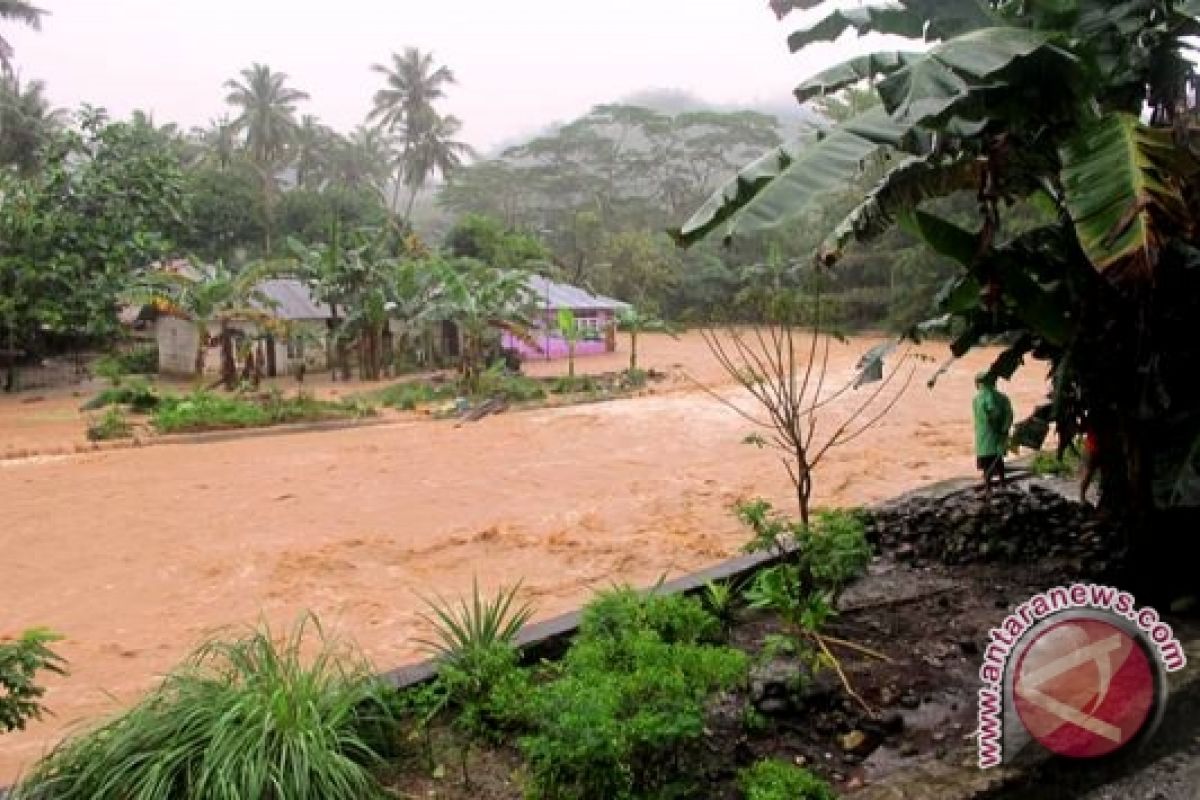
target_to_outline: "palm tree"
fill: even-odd
[[[40,30],[41,24],[41,19],[47,12],[23,0],[0,0],[0,20],[20,22],[36,30]],[[5,74],[11,74],[11,61],[14,51],[11,44],[0,34],[0,70]]]
[[[240,115],[232,121],[234,133],[245,134],[245,145],[251,161],[259,172],[264,194],[265,228],[265,251],[269,257],[271,249],[271,205],[277,187],[275,177],[277,171],[286,161],[290,149],[295,140],[298,127],[295,116],[297,102],[308,99],[308,93],[287,86],[288,75],[274,71],[267,65],[256,63],[241,72],[242,80],[228,80],[225,85],[230,91],[226,99],[227,103],[240,109]]]
[[[453,72],[447,67],[436,65],[432,53],[422,53],[419,49],[410,47],[401,54],[393,53],[391,66],[376,64],[371,69],[385,76],[385,87],[375,93],[374,107],[368,118],[379,123],[388,132],[401,131],[401,151],[397,166],[397,174],[392,201],[393,211],[399,204],[400,187],[404,185],[410,156],[426,129],[437,116],[432,104],[445,96],[444,86],[455,83]]]
[[[302,116],[295,132],[294,145],[296,184],[298,188],[310,188],[315,184],[321,184],[325,178],[337,137],[331,129],[321,123],[315,115],[307,114]]]
[[[377,127],[358,126],[348,137],[336,139],[329,156],[328,171],[330,181],[350,189],[371,189],[379,195],[382,203],[390,172],[392,142],[386,132]]]
[[[192,129],[191,136],[199,146],[201,161],[215,166],[222,170],[229,168],[236,155],[235,133],[233,124],[227,114],[210,121],[207,127],[197,127]]]
[[[16,75],[10,73],[0,76],[0,166],[13,166],[20,174],[27,175],[36,170],[40,163],[41,146],[58,130],[64,126],[66,119],[65,111],[52,109],[44,94],[44,84],[39,81],[32,81],[23,86]]]
[[[404,183],[409,187],[410,193],[404,219],[409,220],[416,197],[429,179],[437,174],[446,176],[462,164],[463,157],[473,155],[473,149],[466,143],[452,139],[461,130],[461,122],[452,115],[441,117],[431,111],[425,121],[419,134],[414,140],[403,168]]]

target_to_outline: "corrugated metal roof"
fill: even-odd
[[[581,288],[553,281],[541,276],[534,275],[528,279],[527,284],[532,292],[537,296],[539,306],[554,310],[561,309],[597,309],[618,310],[628,307],[630,304],[604,296],[593,294]]]
[[[295,320],[327,319],[331,317],[330,310],[327,304],[316,301],[308,287],[297,279],[286,278],[264,280],[255,287],[274,302],[268,307],[256,301],[256,306],[280,319]]]

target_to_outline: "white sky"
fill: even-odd
[[[175,121],[186,128],[204,124],[225,112],[223,82],[256,60],[289,74],[292,84],[313,96],[300,109],[345,132],[363,119],[382,77],[368,70],[371,64],[389,62],[391,52],[415,45],[455,70],[458,82],[441,108],[464,120],[464,139],[482,149],[586,112],[590,107],[647,88],[679,88],[719,104],[783,99],[803,77],[879,40],[848,41],[811,48],[799,55],[788,54],[785,36],[805,19],[796,13],[778,23],[764,0],[289,0],[39,0],[48,11],[41,34],[7,23],[3,33],[16,49],[15,63],[23,78],[45,80],[53,103],[72,109],[86,100],[122,117],[137,108],[152,111],[157,122]]]

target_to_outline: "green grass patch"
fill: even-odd
[[[1030,468],[1033,473],[1040,476],[1068,477],[1077,474],[1081,466],[1081,457],[1075,448],[1067,448],[1064,452],[1062,460],[1058,458],[1055,452],[1051,451],[1041,450],[1035,453],[1030,464]]]
[[[143,379],[137,378],[103,390],[83,404],[80,408],[85,411],[96,410],[110,406],[125,405],[137,412],[146,413],[157,407],[162,398],[157,389]]]
[[[827,783],[807,770],[777,759],[763,759],[739,773],[739,785],[747,800],[836,800],[836,795]]]
[[[400,737],[386,688],[357,653],[325,638],[316,622],[306,618],[281,640],[265,627],[239,639],[213,641],[203,646],[133,708],[92,730],[67,739],[35,767],[14,792],[14,800],[88,800],[117,797],[144,800],[243,800],[247,798],[324,798],[328,800],[357,800],[384,796],[374,774],[395,751],[393,745]]]
[[[89,424],[86,432],[87,438],[91,441],[101,441],[128,438],[132,435],[133,428],[124,412],[118,407],[114,406],[107,409],[104,414]]]
[[[458,392],[453,384],[436,384],[420,381],[410,381],[392,385],[363,396],[378,403],[383,406],[406,411],[412,411],[425,404],[453,399]]]
[[[162,398],[153,414],[152,423],[160,433],[172,433],[262,427],[289,423],[362,418],[375,414],[372,406],[358,398],[334,401],[319,400],[309,395],[285,397],[278,392],[255,398],[221,395],[209,392],[196,392],[185,396]]]

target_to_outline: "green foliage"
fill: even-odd
[[[706,608],[721,624],[726,632],[731,626],[739,598],[732,583],[723,581],[709,581],[705,584],[701,598]]]
[[[0,733],[23,729],[28,721],[41,719],[46,710],[40,701],[46,691],[38,682],[39,673],[52,673],[65,676],[65,661],[49,647],[63,638],[52,632],[41,628],[24,631],[16,640],[0,640]]]
[[[265,627],[243,637],[206,643],[133,708],[96,728],[69,738],[38,764],[15,791],[16,800],[79,800],[115,796],[140,800],[239,800],[243,798],[324,798],[348,800],[384,796],[373,774],[397,740],[398,730],[384,686],[358,654],[325,637],[311,617],[300,622],[282,641]]]
[[[542,241],[530,233],[506,230],[500,222],[488,216],[480,214],[467,214],[460,218],[446,236],[445,247],[453,256],[472,258],[494,267],[507,270],[518,269],[534,270],[543,269],[550,264],[550,253]]]
[[[1056,476],[1060,477],[1073,475],[1078,472],[1080,465],[1080,457],[1075,450],[1068,448],[1060,459],[1054,451],[1039,451],[1034,454],[1030,464],[1030,470],[1035,474],[1041,476]]]
[[[501,589],[489,600],[482,596],[477,581],[473,581],[472,595],[469,602],[461,598],[457,606],[441,598],[428,601],[432,615],[422,613],[422,618],[433,627],[435,639],[420,641],[446,663],[467,663],[477,653],[497,645],[514,646],[516,637],[532,614],[531,605],[517,602],[520,584]]]
[[[122,374],[153,374],[157,372],[159,355],[157,345],[142,345],[130,350],[116,352],[107,356],[114,360],[117,367]]]
[[[828,784],[807,770],[777,759],[765,759],[757,762],[751,767],[740,772],[738,782],[746,800],[836,800],[836,795]]]
[[[597,391],[600,387],[599,382],[593,377],[589,375],[579,375],[575,376],[559,376],[550,381],[550,391],[555,394],[564,394],[585,393]]]
[[[406,411],[411,411],[423,404],[451,399],[456,395],[457,391],[455,387],[449,384],[437,385],[421,381],[408,381],[390,386],[369,396],[381,405]]]
[[[88,439],[92,441],[100,441],[125,438],[132,436],[132,427],[126,415],[120,407],[113,406],[109,408],[96,420],[89,423],[86,434]]]
[[[134,379],[119,385],[115,385],[102,391],[81,406],[81,410],[96,410],[107,406],[120,405],[127,405],[134,411],[143,413],[151,411],[156,408],[162,398],[156,389],[143,379]]]
[[[720,626],[696,601],[681,597],[640,597],[630,589],[619,589],[603,594],[585,609],[579,635],[564,660],[556,678],[534,689],[529,706],[535,730],[519,742],[528,764],[527,791],[531,797],[588,800],[686,795],[696,790],[695,750],[704,732],[704,701],[713,692],[730,688],[745,678],[748,660],[741,652],[697,643]]]
[[[547,396],[546,388],[542,381],[522,375],[508,372],[502,364],[496,364],[481,373],[473,395],[479,397],[500,398],[515,402],[523,402],[541,400]],[[463,385],[464,391],[469,388]]]
[[[152,424],[161,433],[195,432],[199,431],[259,427],[281,424],[338,419],[355,419],[372,415],[375,411],[361,400],[348,399],[335,401],[318,400],[309,395],[286,397],[276,391],[262,398],[250,399],[200,391],[180,397],[163,397],[153,412]]]
[[[720,624],[697,600],[678,594],[643,594],[630,586],[621,586],[601,592],[584,608],[580,623],[579,636],[582,641],[608,641],[619,642],[641,631],[650,632],[667,644],[695,644],[718,641],[720,637]]]

